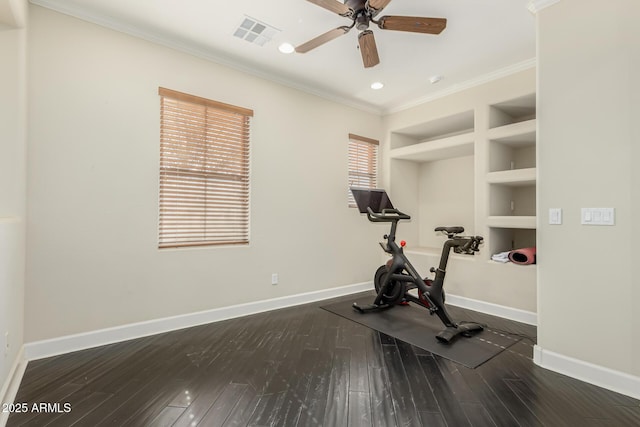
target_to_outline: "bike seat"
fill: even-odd
[[[456,234],[463,233],[464,231],[464,227],[460,226],[454,226],[452,227],[436,227],[434,231],[438,232],[439,231],[443,231],[447,233],[448,234]]]

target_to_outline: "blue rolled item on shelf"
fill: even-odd
[[[509,260],[516,264],[523,265],[536,264],[536,247],[528,247],[530,248],[525,248],[514,250],[509,252]]]

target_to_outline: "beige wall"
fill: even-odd
[[[0,51],[2,59],[0,70],[0,130],[0,217],[24,215],[25,205],[25,185],[24,174],[25,166],[26,114],[26,57],[27,41],[25,28],[7,27],[0,27]],[[9,0],[0,0],[1,5]],[[9,20],[0,17],[0,22]]]
[[[539,208],[540,227],[538,235],[539,263],[539,320],[538,345],[543,349],[633,375],[640,375],[640,320],[637,240],[640,235],[637,223],[640,213],[638,130],[639,105],[637,80],[640,73],[638,62],[639,37],[636,29],[640,11],[640,4],[635,0],[613,0],[609,2],[586,2],[578,0],[563,0],[538,14]],[[616,226],[587,226],[579,224],[581,207],[615,207]],[[559,226],[546,225],[548,208],[562,208],[564,223]]]
[[[27,4],[26,0],[0,0],[0,30],[6,30],[20,28],[24,28],[27,20]]]
[[[18,27],[23,24],[26,13],[26,1],[0,0],[0,56],[2,63],[0,67],[0,311],[0,391],[7,382],[8,376],[23,343],[23,309],[25,253],[24,246],[25,235],[26,171],[26,52],[27,46],[26,29]],[[8,340],[9,347],[5,354],[5,333],[9,333]]]
[[[379,261],[376,229],[354,210],[347,208],[347,139],[350,132],[377,139],[381,137],[379,116],[353,109],[135,38],[38,7],[31,8],[30,55],[29,219],[26,307],[26,342],[243,303],[369,281]],[[249,246],[158,251],[157,242],[159,127],[158,85],[253,109],[251,169],[251,242]],[[271,286],[271,273],[279,273],[280,285]]]
[[[630,66],[632,78],[628,79],[630,99],[629,105],[631,121],[629,123],[631,134],[631,189],[632,193],[631,202],[631,210],[633,218],[637,219],[640,213],[640,198],[637,193],[640,188],[640,168],[638,164],[640,160],[640,127],[636,121],[640,116],[640,81],[637,77],[640,73],[640,49],[637,42],[635,50],[630,59]],[[631,311],[633,336],[637,337],[632,340],[632,372],[640,377],[640,310],[635,306]],[[634,243],[640,241],[640,221],[632,221],[629,238],[631,249],[631,257],[638,253]],[[637,270],[631,267],[632,302],[640,302],[640,275]],[[626,39],[631,42],[640,40],[640,25],[626,25]],[[636,4],[634,10],[636,19],[640,14],[640,5]],[[635,264],[636,258],[632,262]]]
[[[419,208],[417,214],[420,219],[418,243],[421,247],[441,247],[444,240],[441,234],[434,233],[434,229],[439,226],[461,225],[472,233],[475,227],[474,184],[474,156],[461,157],[423,164],[419,169],[418,186],[419,199],[418,197]]]

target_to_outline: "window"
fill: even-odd
[[[161,99],[159,230],[159,248],[227,244],[246,244],[249,240],[249,156],[250,120],[254,111],[162,88],[158,88]]]
[[[349,134],[349,150],[348,173],[349,187],[376,188],[377,184],[378,141],[368,138],[352,134]],[[348,201],[349,207],[357,207],[351,191],[348,191]]]

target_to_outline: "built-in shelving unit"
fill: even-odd
[[[489,215],[487,225],[490,229],[490,250],[496,253],[535,245],[536,213],[536,182],[537,178],[536,161],[536,126],[535,95],[526,95],[490,106],[489,117],[490,127],[487,132],[487,138],[489,142],[489,171],[486,176],[486,181],[489,185]]]
[[[451,100],[431,104],[421,122],[414,112],[403,126],[391,126],[387,154],[391,195],[397,207],[412,215],[412,220],[399,226],[399,235],[406,235],[409,244],[404,250],[420,271],[436,265],[446,238],[433,231],[436,226],[462,225],[468,234],[482,235],[486,238],[479,254],[470,256],[452,254],[448,268],[448,288],[453,294],[486,300],[499,304],[510,305],[507,296],[517,289],[512,306],[521,309],[535,311],[536,267],[507,264],[491,261],[492,254],[536,245],[537,210],[536,203],[537,168],[536,161],[537,132],[535,80],[531,79],[519,88],[509,85],[493,84],[499,89],[474,92],[460,102],[458,111],[452,108]],[[484,282],[496,293],[495,298],[487,297],[477,286]]]
[[[415,248],[434,248],[434,250],[422,249],[415,254],[428,255],[440,255],[441,245],[443,238],[433,233],[434,227],[452,225],[450,221],[470,227],[473,222],[473,194],[474,156],[477,136],[475,132],[475,111],[471,109],[460,112],[441,116],[416,125],[399,129],[391,133],[389,157],[392,162],[392,169],[400,171],[395,176],[410,174],[411,178],[400,178],[395,182],[404,187],[393,192],[397,195],[399,191],[414,191],[407,188],[415,188],[415,208],[407,208],[407,203],[403,202],[398,206],[411,210],[418,221],[418,241],[411,245]],[[451,219],[442,208],[442,202],[449,198],[459,197],[463,198],[459,217]],[[450,170],[456,172],[449,178],[442,178]],[[404,224],[400,230],[406,230],[409,226]]]

